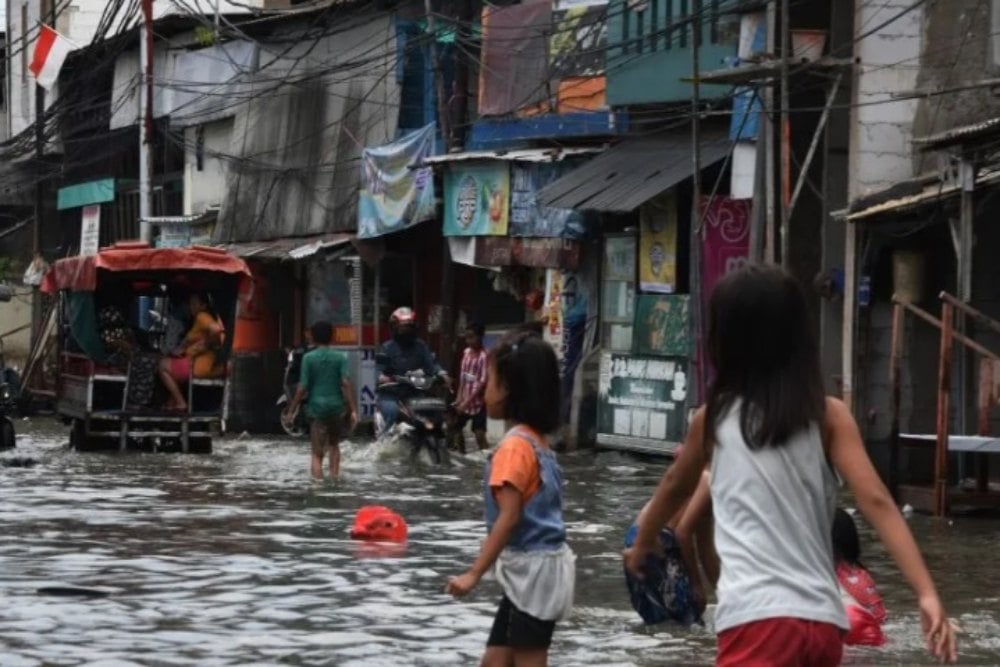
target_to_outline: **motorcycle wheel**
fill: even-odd
[[[15,430],[12,422],[6,418],[0,416],[0,450],[6,450],[15,448],[16,442]]]
[[[279,418],[283,431],[289,436],[296,438],[303,438],[308,432],[308,426],[298,413],[292,420],[286,420],[282,413]]]

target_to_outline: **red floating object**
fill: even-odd
[[[371,541],[406,542],[408,528],[404,519],[398,514],[383,506],[364,506],[357,513],[351,533],[351,539]]]

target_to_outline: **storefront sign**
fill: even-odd
[[[509,232],[512,237],[551,237],[580,238],[584,235],[583,216],[579,211],[568,209],[558,209],[541,206],[537,199],[537,192],[560,177],[567,169],[564,165],[548,164],[513,164],[511,168],[512,178]]]
[[[372,238],[405,229],[435,216],[435,198],[432,168],[420,166],[423,160],[434,152],[435,125],[428,126],[385,146],[364,149],[362,155],[362,171],[358,210],[358,239]]]
[[[472,165],[452,165],[445,173],[444,236],[505,236],[508,231],[510,200],[510,169],[506,161]]]
[[[690,325],[690,299],[688,295],[663,295],[647,294],[637,297],[635,326],[634,331],[634,345],[636,354],[678,357],[689,357],[692,350],[692,339]]]
[[[676,443],[682,439],[685,428],[687,389],[686,360],[673,358],[654,358],[604,352],[601,359],[598,404],[598,441],[605,444],[626,445],[638,442],[666,448],[667,443]]]
[[[561,360],[563,356],[563,305],[562,301],[563,287],[563,273],[556,269],[548,269],[546,273],[545,308],[546,316],[546,325],[543,332],[545,340],[553,346],[557,353],[557,357]]]
[[[702,269],[703,291],[706,303],[718,281],[727,274],[744,266],[748,262],[749,250],[749,226],[751,207],[751,200],[737,200],[716,196],[710,200],[706,196],[702,201],[702,211],[704,232]]]
[[[540,268],[562,268],[573,271],[579,266],[580,246],[578,242],[559,238],[491,237],[481,237],[476,239],[475,256],[475,264],[479,266],[520,266]]]
[[[81,222],[80,253],[81,256],[92,256],[97,254],[99,250],[100,238],[100,205],[89,205],[82,208]]]
[[[640,210],[641,225],[639,266],[641,291],[671,294],[677,289],[677,211],[675,194],[671,191],[644,204]]]

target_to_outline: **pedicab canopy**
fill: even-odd
[[[251,272],[244,261],[220,249],[201,246],[185,248],[154,248],[143,242],[127,242],[104,248],[94,255],[67,258],[54,262],[42,281],[41,290],[46,293],[66,292],[66,316],[72,338],[81,351],[95,361],[105,360],[106,353],[99,334],[98,318],[99,304],[113,303],[124,307],[125,312],[137,312],[137,304],[128,305],[130,299],[145,295],[162,296],[171,292],[183,294],[197,290],[209,294],[226,331],[233,331],[237,300],[249,298],[252,287]],[[223,353],[228,354],[231,338],[227,336]]]
[[[41,287],[42,291],[49,294],[64,290],[75,292],[94,292],[97,288],[99,272],[145,274],[172,274],[182,281],[185,275],[195,275],[202,272],[227,274],[240,277],[241,292],[249,287],[251,276],[250,270],[242,259],[231,255],[220,249],[202,246],[195,246],[187,248],[154,248],[143,242],[119,243],[101,250],[96,255],[72,257],[56,261],[45,275]]]

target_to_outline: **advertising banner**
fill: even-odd
[[[422,221],[434,218],[436,212],[433,173],[430,166],[420,166],[425,158],[433,154],[435,138],[435,126],[431,124],[385,146],[364,149],[362,153],[362,170],[358,209],[358,238],[373,238],[408,228]]]
[[[453,165],[446,171],[444,183],[445,191],[444,222],[443,231],[445,236],[506,236],[508,231],[510,196],[510,168],[506,162],[493,162],[484,164],[466,165]]]
[[[637,354],[688,358],[692,351],[692,339],[690,325],[690,299],[688,295],[662,295],[646,294],[637,297],[636,314],[633,343]]]
[[[509,229],[510,236],[521,237],[547,237],[582,238],[585,232],[582,213],[569,209],[560,209],[541,206],[537,199],[537,192],[556,180],[568,170],[572,168],[568,165],[544,164],[512,164],[511,169],[512,177]]]
[[[604,444],[626,446],[645,443],[650,449],[672,450],[668,443],[679,443],[685,430],[687,392],[686,359],[654,358],[605,352],[601,358],[598,403],[598,441]]]
[[[640,250],[639,263],[640,287],[641,291],[670,294],[677,290],[677,248],[678,226],[675,192],[671,191],[644,204],[640,209]]]

